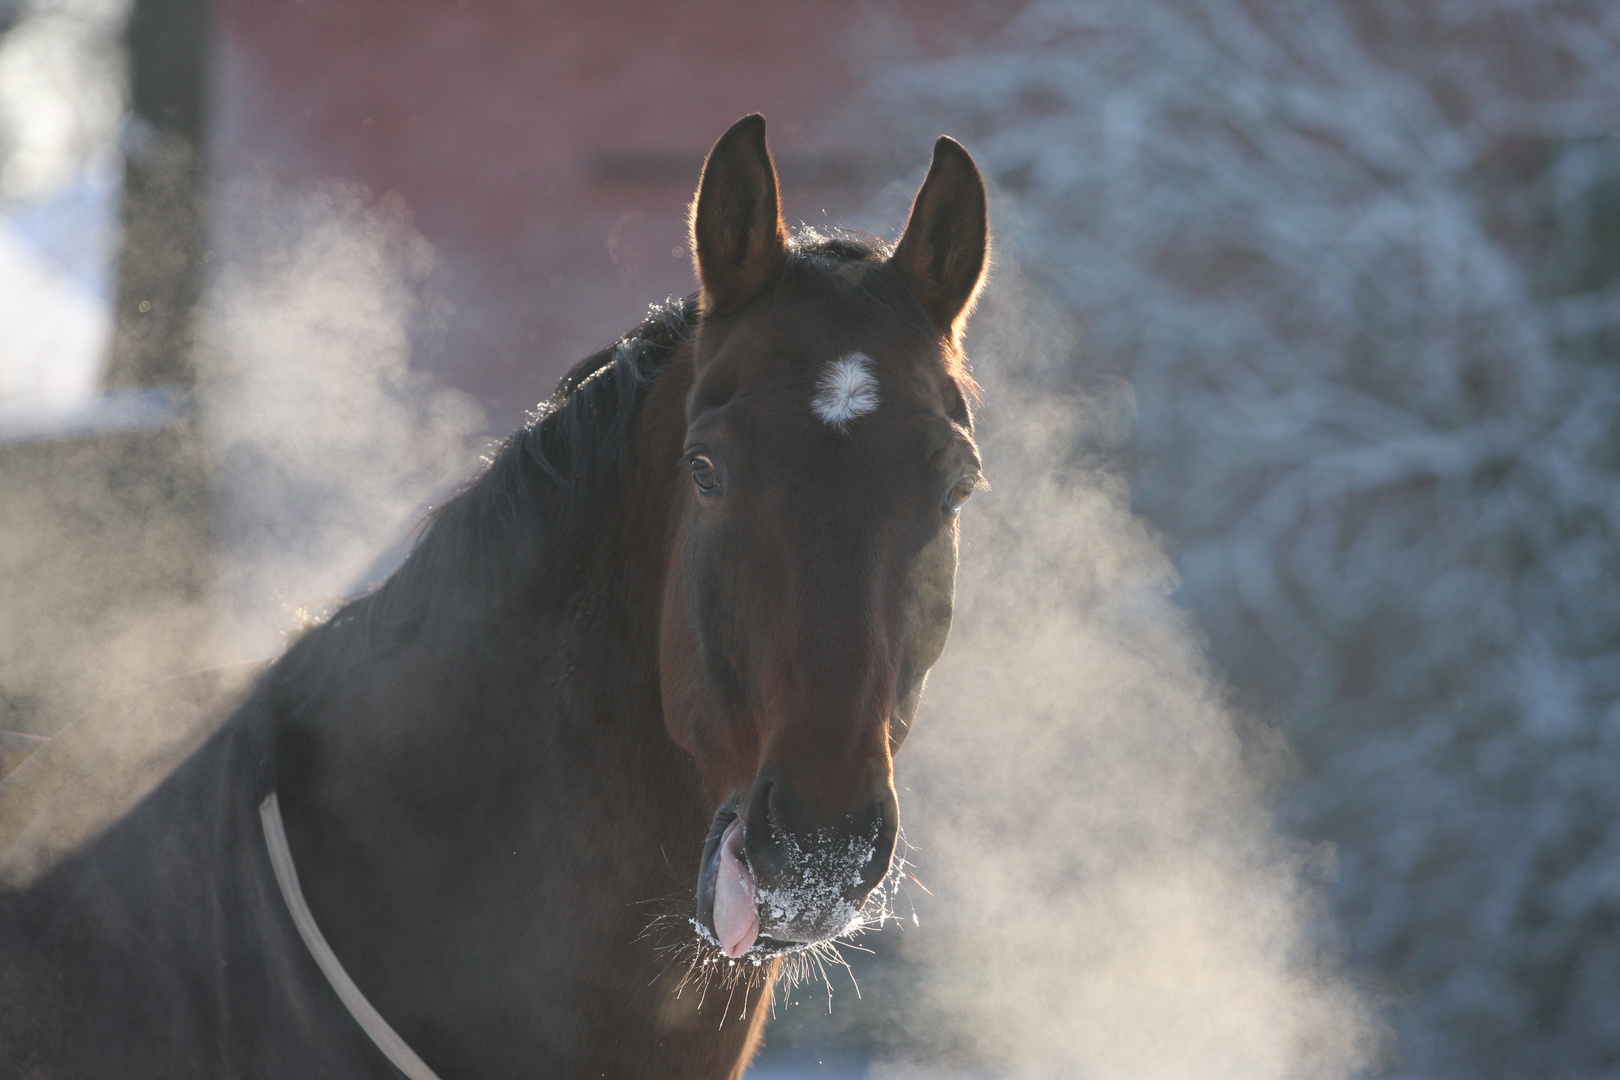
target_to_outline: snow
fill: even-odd
[[[20,5],[0,38],[0,328],[0,431],[38,426],[39,411],[73,413],[94,406],[111,337],[122,166],[117,144],[126,109],[126,83],[119,37],[128,10],[128,0],[59,0]]]

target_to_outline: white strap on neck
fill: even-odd
[[[259,809],[268,850],[280,891],[303,941],[334,990],[355,1019],[386,1057],[410,1080],[439,1080],[436,1074],[404,1041],[370,1003],[349,976],[329,946],[306,904],[287,842],[276,794],[272,791],[261,803]]]

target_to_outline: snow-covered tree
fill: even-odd
[[[1027,386],[1091,390],[1122,377],[1137,405],[1127,459],[1136,507],[1169,536],[1182,583],[1175,599],[1194,610],[1241,703],[1287,731],[1300,766],[1284,806],[1293,833],[1335,847],[1338,869],[1329,891],[1354,965],[1389,1004],[1402,1071],[1457,1076],[1592,1075],[1620,1068],[1620,137],[1620,6],[1509,0],[1042,0],[955,56],[888,65],[871,91],[888,126],[911,140],[946,130],[964,138],[1001,192],[999,250],[1071,318],[1076,332],[1022,373]]]

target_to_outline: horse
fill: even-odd
[[[738,1078],[760,1041],[765,1003],[784,968],[869,922],[898,861],[894,763],[951,627],[960,508],[983,482],[961,335],[986,273],[989,235],[984,184],[968,152],[942,136],[898,242],[784,226],[763,117],[750,115],[728,129],[705,159],[689,222],[698,292],[654,307],[639,327],[570,370],[546,405],[493,455],[484,473],[430,516],[408,556],[384,583],[302,634],[274,663],[183,676],[67,729],[0,781],[0,1071],[9,1076],[74,1077]]]

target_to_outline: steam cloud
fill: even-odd
[[[1209,669],[1196,625],[1171,597],[1178,579],[1160,538],[1131,510],[1128,483],[1111,464],[1128,433],[1134,398],[1121,382],[1091,397],[1051,393],[1038,371],[1067,340],[1062,316],[1037,306],[1006,249],[972,335],[976,375],[985,387],[979,437],[992,487],[965,510],[958,612],[951,645],[929,683],[924,716],[898,764],[913,857],[933,899],[912,895],[924,917],[903,952],[917,970],[914,997],[896,1007],[887,1068],[900,1076],[971,1070],[1018,1076],[1270,1078],[1349,1075],[1373,1062],[1382,1036],[1368,1006],[1333,965],[1320,899],[1311,880],[1331,860],[1283,840],[1269,810],[1265,781],[1278,756],[1257,728],[1247,753],[1218,675]]]
[[[205,425],[219,488],[225,661],[272,655],[299,621],[385,577],[432,498],[445,493],[475,470],[484,414],[469,395],[441,386],[411,362],[430,346],[439,312],[432,284],[434,251],[414,229],[400,200],[370,200],[358,189],[340,186],[294,195],[257,181],[241,181],[218,201],[220,272],[210,291],[208,360],[204,365]]]

